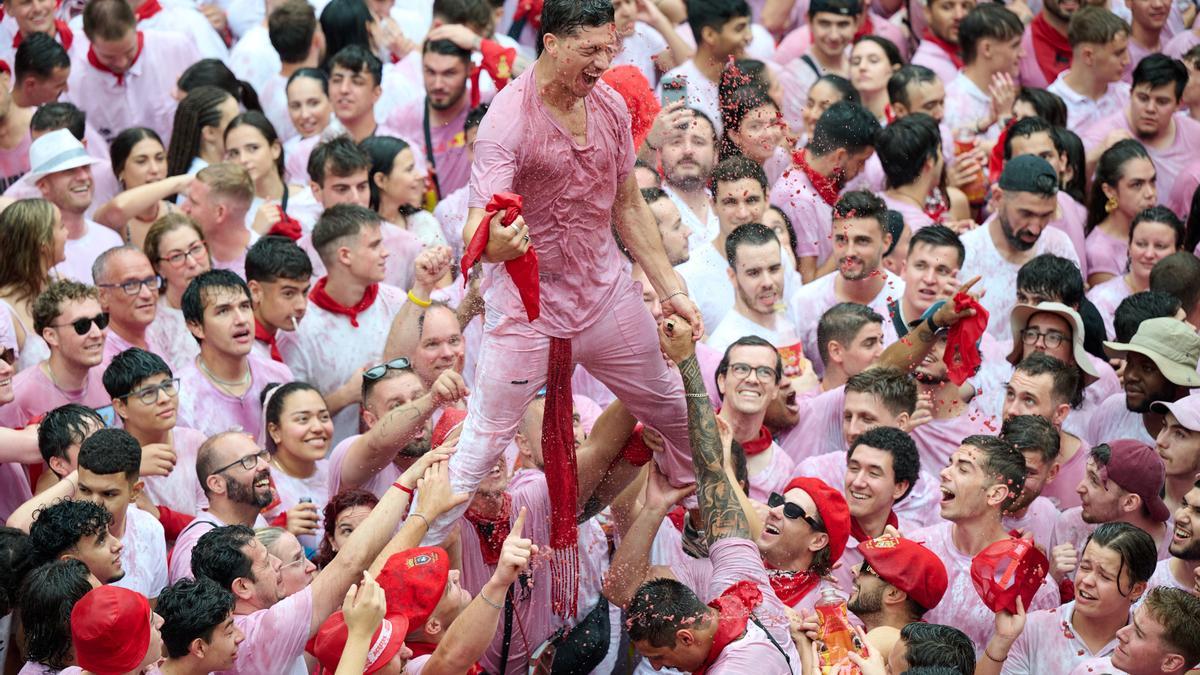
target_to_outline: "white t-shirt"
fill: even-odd
[[[121,538],[122,547],[121,562],[126,575],[112,585],[135,591],[151,599],[156,598],[168,582],[166,551],[167,551],[163,526],[150,514],[132,505],[126,509],[125,533]]]
[[[90,285],[94,283],[92,275],[92,266],[100,254],[114,247],[122,246],[124,242],[115,231],[92,221],[84,219],[84,233],[79,239],[68,239],[65,248],[65,260],[52,268],[59,278],[67,278]]]
[[[625,65],[633,65],[639,68],[652,87],[657,84],[657,67],[653,58],[668,48],[666,40],[660,33],[652,27],[642,22],[636,22],[634,26],[634,33],[623,40],[621,51],[615,56],[612,62],[612,66]]]

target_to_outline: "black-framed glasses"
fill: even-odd
[[[742,378],[746,377],[753,371],[760,381],[775,381],[777,377],[777,371],[773,368],[766,366],[761,366],[753,367],[748,364],[739,362],[730,364],[728,369],[735,375]]]
[[[158,260],[167,262],[173,266],[179,266],[183,264],[186,258],[190,258],[199,263],[207,252],[207,246],[205,242],[201,241],[197,241],[185,251],[177,252]]]
[[[169,398],[174,398],[178,395],[179,378],[175,378],[166,380],[156,385],[151,385],[130,393],[121,398],[128,400],[131,398],[136,398],[146,405],[151,405],[157,402],[160,392],[164,394]]]
[[[259,461],[269,462],[270,458],[270,454],[265,450],[261,450],[256,453],[245,456],[212,472],[214,474],[220,473],[240,464],[242,468],[248,471],[253,470]]]
[[[391,360],[383,364],[371,367],[363,372],[363,378],[370,381],[377,380],[385,376],[388,371],[393,370],[410,370],[411,366],[410,360],[404,356]]]
[[[119,284],[98,284],[98,288],[119,288],[128,296],[134,296],[138,294],[143,286],[147,287],[149,290],[154,291],[161,287],[162,281],[161,276],[155,275],[154,276],[126,281]]]
[[[795,503],[786,501],[783,495],[774,492],[769,495],[767,504],[771,508],[776,508],[783,505],[783,513],[785,517],[791,520],[803,520],[815,530],[824,532],[825,528],[815,517],[807,513],[804,508]]]
[[[1056,331],[1040,332],[1035,328],[1026,328],[1021,333],[1023,343],[1027,345],[1035,345],[1041,337],[1046,347],[1050,349],[1054,349],[1060,346],[1063,342],[1067,340],[1067,337],[1061,333]]]
[[[51,324],[51,326],[56,328],[70,326],[73,328],[77,335],[82,336],[87,335],[91,329],[93,322],[99,330],[103,330],[109,325],[109,313],[104,312],[92,317],[83,317],[68,323],[58,324]]]

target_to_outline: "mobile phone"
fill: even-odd
[[[662,103],[664,107],[681,100],[686,100],[687,96],[687,81],[685,77],[677,75],[664,79],[661,84],[662,90]]]
[[[107,405],[93,410],[102,418],[106,427],[111,428],[117,427],[117,416],[112,405]]]

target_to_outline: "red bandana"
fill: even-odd
[[[682,506],[676,506],[668,513],[667,517],[679,532],[683,532],[684,528],[685,520],[687,517],[687,510]]]
[[[57,38],[64,49],[69,51],[73,42],[73,34],[66,21],[57,18],[54,23]],[[12,45],[13,49],[17,49],[24,40],[24,36],[18,31],[14,37]]]
[[[372,284],[367,287],[361,299],[356,305],[349,307],[342,305],[328,295],[326,289],[327,275],[319,280],[310,293],[310,300],[317,306],[332,313],[344,315],[349,317],[351,325],[358,328],[357,316],[371,307],[378,296],[379,284]]]
[[[851,42],[852,44],[858,41],[862,37],[873,34],[873,22],[869,13],[867,13],[864,18],[863,24],[858,29],[854,35]]]
[[[767,571],[769,580],[773,590],[778,598],[788,607],[793,607],[798,603],[819,584],[821,577],[808,571],[799,572],[772,568],[768,564]]]
[[[1048,83],[1054,82],[1060,73],[1070,67],[1073,52],[1066,35],[1061,34],[1046,21],[1041,12],[1031,21],[1030,28],[1034,51],[1037,63]]]
[[[276,336],[255,319],[255,339],[260,342],[266,343],[270,349],[270,355],[273,360],[279,362],[284,362],[278,350],[276,340]]]
[[[755,456],[764,452],[771,447],[773,440],[770,432],[765,425],[760,428],[759,436],[746,441],[741,441],[740,443],[747,457]]]
[[[761,591],[751,581],[741,581],[732,585],[707,605],[718,610],[718,625],[708,655],[700,668],[693,671],[694,675],[704,675],[728,645],[744,635],[751,613],[762,601]]]
[[[416,642],[405,640],[404,645],[408,647],[412,653],[412,658],[432,655],[436,650],[438,643]],[[463,675],[485,675],[485,671],[476,663],[469,669]]]
[[[151,18],[162,11],[163,7],[158,0],[148,0],[134,11],[135,16],[138,22]]]
[[[793,153],[793,163],[804,172],[821,198],[831,207],[838,202],[840,189],[836,179],[824,176],[819,173],[806,162],[806,150],[802,149]]]
[[[947,375],[953,384],[962,385],[965,380],[975,374],[982,362],[978,342],[985,331],[988,324],[989,313],[979,302],[966,293],[958,292],[953,299],[956,310],[960,312],[972,307],[976,312],[974,316],[969,316],[962,319],[949,328],[943,360],[947,366]]]
[[[125,73],[115,73],[107,66],[100,62],[94,50],[94,45],[90,45],[88,50],[87,57],[89,64],[97,70],[111,74],[116,78],[116,82],[118,86],[123,86]],[[137,49],[132,64],[137,62],[144,47],[144,35],[141,31],[137,31]]]
[[[496,516],[489,518],[480,514],[473,509],[469,509],[465,514],[465,518],[474,525],[480,540],[480,546],[484,561],[488,565],[497,565],[504,542],[511,530],[512,497],[507,492],[502,495],[503,499],[501,509]]]
[[[280,218],[269,230],[268,235],[275,235],[284,236],[294,241],[299,240],[303,235],[302,227],[298,220],[290,216],[283,210],[282,206],[277,206]]]
[[[857,519],[852,517],[851,520],[851,536],[858,542],[862,542],[870,540],[874,538],[866,533],[862,528]],[[898,519],[894,511],[889,511],[886,524],[898,529],[899,527]]]
[[[478,107],[481,100],[481,91],[479,83],[480,75],[485,70],[492,79],[498,91],[504,88],[512,77],[512,70],[516,60],[516,48],[505,48],[497,43],[490,40],[481,40],[480,51],[482,57],[481,64],[472,68],[470,75],[471,88],[470,95],[470,104],[472,108]]]
[[[959,53],[959,46],[951,43],[937,36],[928,28],[922,37],[923,41],[929,42],[941,48],[947,55],[957,69],[961,69],[964,63]]]

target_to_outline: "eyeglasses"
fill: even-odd
[[[245,456],[212,472],[213,474],[217,474],[227,470],[239,464],[247,471],[253,470],[257,465],[259,460],[265,462],[269,462],[270,456],[266,450],[260,450],[259,452]]]
[[[301,554],[299,559],[286,563],[282,564],[280,568],[281,572],[295,566],[303,564],[309,560]]]
[[[804,521],[817,531],[824,532],[825,530],[824,526],[811,515],[806,512],[800,505],[786,501],[783,495],[774,492],[770,494],[767,504],[771,508],[776,508],[783,505],[783,513],[785,517],[791,520],[795,520],[799,519]]]
[[[1027,345],[1035,345],[1040,338],[1044,339],[1044,343],[1047,348],[1052,349],[1059,347],[1068,338],[1060,332],[1052,331],[1043,333],[1034,328],[1026,328],[1021,333],[1023,343]]]
[[[160,392],[164,394],[169,398],[175,398],[178,393],[179,378],[166,380],[156,385],[151,385],[130,393],[121,398],[128,399],[135,397],[146,405],[151,405],[157,402]]]
[[[68,323],[60,324],[51,324],[52,327],[60,327],[71,326],[79,336],[87,335],[91,329],[93,322],[99,330],[104,330],[109,323],[109,314],[103,312],[95,316],[80,318]]]
[[[135,280],[131,280],[118,284],[98,284],[98,288],[121,288],[127,296],[136,296],[144,285],[150,290],[154,291],[161,287],[162,283],[162,278],[156,275],[154,276]]]
[[[371,381],[378,380],[386,375],[389,370],[409,370],[411,366],[410,359],[403,357],[399,357],[383,364],[372,367],[363,372],[363,379]]]
[[[167,262],[173,266],[180,266],[185,262],[185,258],[190,258],[199,263],[207,252],[206,242],[198,241],[190,247],[185,252],[177,252],[158,260]]]
[[[744,363],[734,363],[729,366],[731,372],[739,377],[745,378],[753,371],[760,381],[774,381],[777,377],[777,371],[771,367],[763,366],[752,367],[748,364]]]

